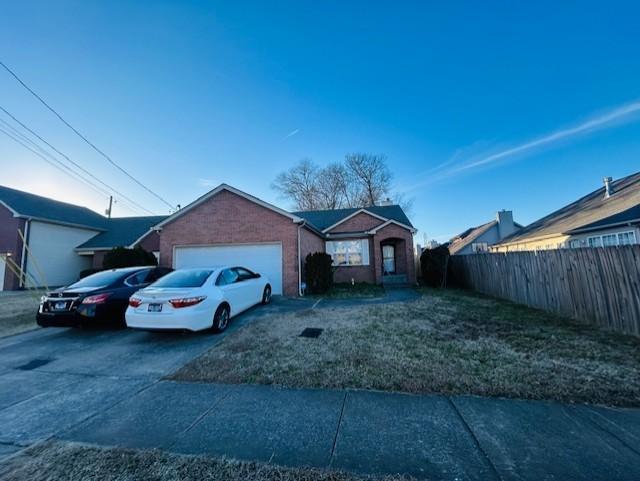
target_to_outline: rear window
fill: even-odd
[[[212,270],[206,270],[191,270],[175,271],[163,277],[151,285],[154,287],[179,288],[201,287],[213,272]]]
[[[104,271],[102,272],[96,273],[86,277],[68,287],[69,289],[80,288],[96,288],[109,286],[118,281],[126,274],[120,271]]]

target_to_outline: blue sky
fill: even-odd
[[[499,208],[512,209],[516,220],[526,224],[600,186],[603,175],[618,177],[640,170],[640,90],[640,7],[634,2],[414,2],[134,2],[3,2],[0,18],[0,59],[110,156],[173,204],[186,204],[222,181],[287,208],[288,204],[269,187],[275,175],[306,156],[321,164],[340,160],[348,151],[387,154],[396,188],[415,201],[412,216],[420,243],[425,235],[440,240],[491,219]],[[163,213],[167,208],[110,166],[56,120],[5,72],[0,70],[0,104],[93,173],[154,212]],[[67,177],[0,133],[0,183],[102,210],[107,206],[104,196]],[[136,214],[118,203],[114,215]],[[542,138],[544,142],[518,150]]]

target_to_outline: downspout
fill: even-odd
[[[302,269],[301,252],[301,239],[300,232],[302,227],[306,224],[306,220],[303,220],[298,226],[297,235],[297,239],[298,261],[298,293],[301,298],[303,296],[302,289],[302,278],[301,273]]]
[[[25,219],[25,228],[23,244],[22,249],[20,269],[19,287],[21,288],[26,287],[26,281],[27,255],[27,243],[29,242],[30,230],[30,219]]]

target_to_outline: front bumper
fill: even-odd
[[[135,329],[157,331],[166,331],[179,330],[198,331],[211,328],[213,321],[213,314],[207,310],[195,310],[192,312],[185,312],[166,314],[152,314],[144,312],[138,312],[130,308],[125,313],[127,327]]]
[[[81,319],[74,310],[62,313],[48,313],[38,312],[36,316],[37,324],[42,327],[78,327],[81,323]]]
[[[107,306],[92,304],[82,304],[68,311],[58,312],[44,311],[41,307],[36,316],[37,324],[43,327],[75,327],[97,325],[123,325],[122,314],[113,313]]]

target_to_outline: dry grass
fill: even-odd
[[[439,291],[429,290],[416,302],[324,310],[309,310],[259,320],[229,336],[223,342],[172,375],[172,379],[205,382],[274,384],[292,387],[340,388],[357,388],[418,393],[464,394],[614,405],[640,406],[640,339],[613,333],[531,309],[461,291]],[[299,334],[306,327],[319,327],[325,330],[318,339],[300,338]]]
[[[42,293],[41,291],[24,291],[12,292],[0,292],[0,337],[14,334],[36,328],[37,326],[35,317],[38,307],[39,299]]]
[[[136,450],[117,448],[105,448],[74,443],[48,442],[29,449],[0,463],[0,479],[7,481],[37,480],[42,481],[130,481],[137,480],[172,481],[176,480],[185,481],[259,481],[357,481],[374,478],[362,477],[342,472],[305,468],[288,468],[252,462],[240,462],[217,458],[171,454],[156,450]],[[382,481],[405,480],[410,478],[397,476],[377,478]]]

